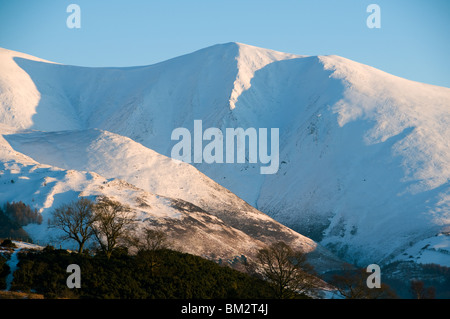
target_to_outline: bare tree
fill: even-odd
[[[118,202],[105,197],[100,197],[94,206],[95,218],[95,222],[93,226],[95,237],[103,251],[109,260],[113,251],[120,245],[126,243],[131,231],[131,227],[134,221],[131,217],[131,210],[129,207]]]
[[[415,299],[434,299],[435,297],[435,288],[433,287],[425,287],[425,285],[423,281],[419,280],[412,280],[411,282],[410,289]]]
[[[160,263],[160,259],[157,252],[158,250],[165,249],[169,247],[169,242],[166,235],[163,231],[154,229],[150,227],[146,227],[143,231],[140,232],[136,235],[131,238],[130,246],[137,249],[137,261],[145,265],[145,268],[150,270],[150,275],[153,275],[155,270],[159,267]]]
[[[59,228],[65,234],[61,236],[61,240],[74,240],[78,245],[78,252],[82,253],[86,243],[94,234],[92,226],[94,221],[93,208],[94,203],[90,200],[86,198],[80,198],[79,200],[71,202],[70,204],[65,204],[55,209],[52,218],[49,222],[49,227]]]
[[[385,283],[381,283],[380,288],[369,288],[367,285],[367,280],[368,274],[365,268],[355,269],[348,265],[347,265],[340,274],[335,274],[330,282],[345,299],[393,299],[397,297],[394,291]]]
[[[266,248],[260,250],[257,255],[257,259],[264,279],[270,283],[274,289],[276,298],[282,299],[295,297],[298,293],[312,293],[318,286],[321,280],[312,274],[313,269],[308,263],[306,259],[306,255],[300,251],[296,251],[283,242],[277,242]]]
[[[141,231],[130,238],[130,246],[136,248],[138,252],[141,251],[154,251],[167,248],[169,247],[169,242],[166,235],[163,231],[159,230],[150,227],[146,227]]]

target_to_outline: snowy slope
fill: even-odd
[[[188,164],[169,159],[129,139],[109,132],[96,130],[45,133],[34,131],[16,131],[3,126],[1,133],[18,149],[24,149],[35,157],[36,161],[16,151],[10,151],[11,145],[5,140],[0,145],[0,201],[23,201],[40,210],[45,221],[40,225],[32,224],[24,228],[36,242],[58,244],[58,230],[46,226],[54,208],[83,196],[94,199],[102,195],[130,205],[138,222],[136,231],[146,224],[164,230],[173,248],[212,259],[232,260],[243,255],[251,259],[259,249],[276,240],[283,240],[307,253],[319,272],[339,267],[341,262],[325,249],[313,241],[280,224],[252,207],[235,195],[214,182]],[[129,183],[125,179],[134,180],[137,173],[141,179],[145,190]],[[105,173],[110,178],[106,178],[93,171],[86,171],[80,167],[92,168],[101,173]],[[180,197],[166,197],[166,193],[180,194]],[[149,192],[157,189],[165,194]],[[67,241],[63,246],[73,248]],[[183,196],[193,202],[182,200]]]
[[[343,58],[334,57],[319,57],[325,71],[331,72],[329,80],[342,86],[339,98],[334,101],[321,101],[331,90],[324,91],[320,97],[296,124],[296,134],[288,139],[280,157],[287,163],[279,174],[267,178],[258,199],[258,207],[281,221],[321,242],[349,259],[363,263],[387,261],[415,243],[438,234],[448,232],[450,223],[449,195],[450,161],[450,89],[433,86],[405,80]],[[450,261],[448,254],[441,254],[440,262],[447,265]],[[279,191],[286,184],[291,186],[296,192]],[[306,222],[310,224],[306,228],[300,225]],[[442,236],[444,246],[446,236]]]
[[[145,191],[164,196],[185,201],[227,219],[236,228],[247,226],[255,219],[258,223],[266,222],[273,223],[271,218],[255,209],[226,189],[216,183],[189,164],[163,156],[126,137],[106,131],[95,129],[88,130],[51,132],[25,131],[18,133],[2,135],[13,149],[29,156],[36,162],[67,170],[86,171],[93,172],[109,179],[120,179]],[[232,222],[230,217],[223,216],[224,212],[240,213],[236,222]]]
[[[173,128],[184,127],[192,130],[194,119],[202,119],[204,128],[217,127],[224,131],[228,127],[280,128],[280,169],[276,175],[260,175],[259,164],[195,164],[199,170],[249,203],[277,220],[327,246],[348,260],[362,263],[381,263],[400,258],[415,245],[428,241],[441,249],[433,251],[433,261],[450,265],[448,250],[449,212],[450,142],[450,89],[405,80],[365,65],[337,56],[298,56],[236,43],[229,43],[215,46],[150,66],[127,68],[86,68],[48,63],[7,50],[0,50],[0,65],[6,72],[0,72],[0,123],[23,129],[35,129],[49,133],[23,133],[4,135],[10,145],[34,160],[68,169],[100,171],[107,176],[117,175],[142,189],[199,204],[204,195],[184,178],[183,189],[171,186],[173,181],[162,179],[143,158],[154,158],[153,150],[168,157],[175,142],[170,140]],[[83,150],[81,155],[69,152],[75,144]],[[160,169],[171,169],[173,164],[157,162]],[[116,164],[125,161],[132,163],[125,169]],[[78,134],[74,140],[66,141],[71,134]],[[142,152],[142,157],[132,155]]]

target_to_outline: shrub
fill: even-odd
[[[17,247],[10,239],[6,239],[2,241],[0,245],[2,247],[13,248],[17,248]]]
[[[7,264],[7,259],[4,257],[0,255],[0,290],[2,290],[6,289],[6,278],[10,271],[10,267]]]
[[[44,295],[48,298],[67,296],[74,298],[103,298],[128,299],[161,298],[173,299],[178,298],[245,298],[249,299],[273,297],[271,288],[266,282],[230,268],[221,266],[211,261],[192,255],[164,249],[151,252],[153,258],[158,258],[157,266],[148,264],[148,259],[145,252],[141,251],[138,255],[130,255],[121,251],[112,254],[109,259],[103,254],[91,256],[85,254],[69,253],[63,250],[49,250],[25,254],[21,254],[18,269],[14,274],[12,288],[27,291],[33,290]],[[66,280],[69,274],[65,271],[69,264],[76,264],[80,266],[81,272],[81,288],[71,290],[66,287]],[[151,272],[149,267],[153,267]]]

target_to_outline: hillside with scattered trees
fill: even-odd
[[[1,207],[0,208],[0,238],[12,238],[27,241],[31,240],[29,236],[26,232],[22,227],[32,223],[42,224],[42,217],[40,213],[35,209],[33,209],[28,205],[20,201],[10,203],[8,202]]]

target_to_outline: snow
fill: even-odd
[[[16,251],[19,250],[41,250],[45,247],[39,245],[21,241],[12,240],[12,243],[17,247]]]
[[[10,259],[8,259],[7,264],[9,266],[10,270],[10,272],[6,278],[6,289],[8,292],[11,288],[12,281],[14,277],[14,273],[17,268],[18,260],[18,253],[19,253],[21,249],[19,248],[20,249],[15,249],[13,253],[11,255]]]
[[[402,255],[397,256],[396,261],[414,261],[421,264],[436,264],[448,267],[450,267],[450,236],[447,234],[442,234],[442,233],[435,236],[421,240],[410,247],[411,248],[406,249]]]
[[[315,242],[283,226],[247,204],[235,195],[214,182],[189,164],[173,160],[155,152],[128,138],[106,131],[91,129],[79,131],[47,132],[23,130],[16,132],[6,129],[4,148],[15,150],[16,158],[0,162],[0,192],[2,201],[24,201],[40,211],[43,217],[43,224],[29,224],[24,228],[34,241],[41,244],[59,245],[58,236],[62,234],[56,229],[47,227],[53,209],[83,196],[93,199],[101,195],[120,201],[133,209],[135,220],[139,222],[136,226],[136,231],[147,225],[159,227],[165,231],[176,249],[194,254],[227,260],[243,254],[249,257],[254,256],[257,250],[278,237],[282,238],[303,251],[312,253],[312,258],[322,270],[337,267],[339,261]],[[74,242],[62,242],[62,247],[75,250]],[[27,157],[18,151],[26,153]]]
[[[15,246],[10,254],[10,256],[6,262],[7,266],[9,267],[10,271],[6,278],[6,291],[10,291],[13,279],[14,279],[14,273],[17,269],[17,266],[19,261],[18,254],[23,250],[40,250],[44,247],[37,245],[20,241],[17,241],[13,240],[12,242]],[[0,247],[0,251],[2,250]]]
[[[178,212],[169,210],[167,205],[156,200],[156,196],[181,199],[224,218],[216,207],[225,207],[229,210],[245,207],[233,194],[282,223],[324,245],[349,261],[364,264],[388,262],[400,258],[406,252],[422,259],[447,263],[447,257],[437,250],[410,250],[433,237],[433,246],[446,245],[446,237],[440,236],[450,225],[450,110],[450,89],[406,80],[365,65],[337,56],[301,56],[259,48],[239,43],[226,43],[207,48],[153,65],[128,68],[88,68],[55,64],[8,50],[0,50],[0,120],[2,132],[0,139],[0,154],[4,160],[1,198],[14,199],[24,196],[33,200],[45,215],[52,206],[81,194],[93,196],[106,191],[102,183],[118,177],[132,186],[115,185],[110,195],[119,196],[142,191],[152,199],[150,205],[161,205],[158,216],[179,217]],[[194,119],[202,119],[204,127],[217,127],[223,131],[228,127],[280,128],[280,169],[276,175],[260,175],[258,164],[197,164],[193,166],[168,159],[174,142],[170,140],[172,129],[183,127],[193,130]],[[256,210],[244,208],[243,217],[254,220],[272,220]],[[21,195],[13,188],[19,185],[26,185]],[[15,179],[14,187],[6,182]]]
[[[224,193],[224,190],[192,166],[180,161],[176,161],[157,153],[130,139],[110,132],[94,129],[85,130],[56,132],[22,131],[21,133],[4,135],[4,137],[15,150],[27,155],[37,162],[66,170],[94,172],[106,178],[116,178],[127,182],[139,188],[152,193],[173,198],[179,198],[206,209],[217,207],[225,207],[236,201],[232,193]],[[262,214],[257,214],[256,218],[269,218]],[[47,183],[52,181],[47,179]]]

